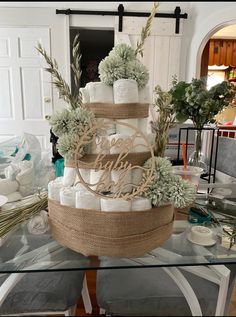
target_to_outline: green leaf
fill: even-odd
[[[185,114],[179,112],[179,113],[176,114],[176,120],[181,123],[186,122],[184,121],[188,120],[189,117]]]

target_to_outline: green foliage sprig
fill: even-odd
[[[207,90],[207,85],[206,78],[201,78],[199,79],[193,78],[190,84],[183,81],[177,82],[176,78],[173,81],[173,86],[170,90],[173,106],[177,114],[176,117],[179,121],[186,121],[187,119],[191,119],[196,127],[200,129],[207,123],[215,123],[214,116],[219,112],[223,110],[226,106],[230,104],[235,94],[234,91],[234,87],[231,83],[224,81],[214,86],[209,90]]]
[[[168,92],[164,92],[158,84],[154,90],[155,96],[154,107],[157,111],[158,116],[156,120],[151,123],[153,130],[155,134],[155,142],[154,151],[155,155],[160,157],[164,157],[165,153],[165,149],[168,142],[169,132],[170,128],[175,127],[175,112],[173,108],[172,101],[172,95]]]
[[[67,82],[63,78],[60,74],[57,61],[53,58],[50,57],[40,43],[38,43],[38,47],[35,47],[38,51],[44,58],[49,67],[45,69],[51,74],[53,79],[53,83],[58,90],[61,98],[70,105],[71,109],[75,109],[82,105],[82,99],[81,94],[79,91],[81,74],[80,65],[81,56],[79,53],[80,42],[79,41],[79,35],[76,36],[73,42],[72,55],[72,62],[71,66],[74,76],[76,90],[74,95],[72,95],[70,88]]]
[[[69,109],[65,109],[60,112],[56,112],[49,118],[49,122],[52,127],[52,132],[59,138],[58,141],[57,148],[60,154],[67,159],[73,159],[78,151],[80,156],[85,155],[85,146],[77,150],[77,146],[80,136],[82,135],[86,128],[90,128],[95,122],[95,116],[91,111],[83,107],[82,100],[82,96],[80,90],[81,71],[80,66],[81,59],[80,48],[79,35],[76,35],[72,46],[72,62],[71,67],[73,72],[75,84],[75,92],[73,96],[69,87],[69,86],[62,77],[59,71],[57,61],[49,56],[43,47],[39,43],[37,49],[39,52],[45,59],[49,67],[45,69],[53,76],[53,83],[59,91],[60,95],[69,105]]]
[[[172,173],[172,166],[170,162],[167,158],[155,157],[154,177],[153,181],[149,186],[144,194],[146,198],[147,196],[151,201],[153,206],[159,206],[166,203],[171,202],[177,208],[183,208],[188,206],[193,203],[196,197],[196,190],[195,186],[191,183],[183,179],[179,176]],[[152,163],[150,158],[144,165],[145,168],[150,168]]]
[[[159,5],[160,4],[156,2],[155,1],[149,17],[148,18],[145,26],[142,28],[141,33],[140,39],[141,40],[137,41],[137,47],[135,51],[135,55],[136,57],[139,53],[143,58],[143,48],[146,38],[150,36],[152,22],[154,18],[157,11],[157,9]]]

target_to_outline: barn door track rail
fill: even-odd
[[[119,4],[117,11],[102,11],[80,10],[74,10],[68,9],[62,10],[56,9],[56,14],[64,14],[69,15],[73,14],[84,15],[92,15],[113,16],[119,16],[119,32],[122,32],[123,28],[123,17],[147,17],[151,14],[150,13],[144,12],[126,12],[123,5]],[[174,11],[174,13],[157,13],[156,12],[155,17],[164,18],[172,18],[176,19],[175,30],[175,34],[179,34],[180,23],[180,19],[187,19],[188,15],[187,13],[182,14],[181,11],[181,7],[177,6]]]

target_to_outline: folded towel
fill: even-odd
[[[66,187],[71,186],[75,183],[76,177],[76,168],[70,167],[65,167],[64,170],[63,181],[63,185]]]
[[[139,197],[135,197],[131,202],[131,210],[134,211],[139,211],[150,210],[152,207],[151,201],[147,198]]]
[[[75,203],[76,189],[72,187],[67,187],[65,188],[61,188],[60,191],[60,204],[63,205],[73,207],[75,207]]]
[[[90,100],[91,103],[113,103],[113,88],[101,82],[90,82],[88,86],[87,85],[85,86],[89,88],[88,89]]]
[[[17,191],[19,187],[19,185],[17,181],[13,181],[8,179],[0,179],[0,195],[8,195]]]
[[[139,102],[138,87],[137,83],[135,80],[129,79],[120,79],[116,81],[115,81],[113,85],[114,102],[115,104],[126,103],[135,103]]]
[[[16,191],[18,192],[14,192],[5,196],[8,198],[8,202],[11,203],[9,202],[14,202],[22,199],[22,194],[21,196],[20,192]]]
[[[100,198],[97,196],[88,191],[77,191],[76,194],[76,208],[83,209],[87,209],[99,211],[101,210],[100,202]]]
[[[62,177],[58,178],[49,182],[48,187],[48,198],[55,200],[59,202],[60,202],[60,189],[64,187],[63,183],[62,182]]]
[[[46,233],[49,229],[48,214],[45,210],[42,210],[39,214],[39,215],[34,216],[32,219],[31,218],[27,224],[27,228],[30,233],[33,234],[42,234]]]
[[[116,132],[117,134],[132,135],[136,132],[135,128],[138,129],[139,129],[139,119],[133,118],[135,119],[126,119],[116,120]],[[132,127],[127,126],[121,123],[129,124]]]
[[[118,212],[124,211],[124,212],[132,210],[131,209],[131,201],[128,201],[120,199],[109,199],[101,198],[101,211],[111,212],[114,211],[120,211]]]

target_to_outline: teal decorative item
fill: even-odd
[[[56,177],[60,177],[64,175],[64,158],[59,158],[61,159],[56,160],[55,165],[55,171]]]
[[[210,223],[212,220],[212,216],[208,213],[203,210],[204,209],[194,207],[190,207],[192,208],[189,208],[189,212],[188,221],[191,223],[201,224],[205,223]]]

